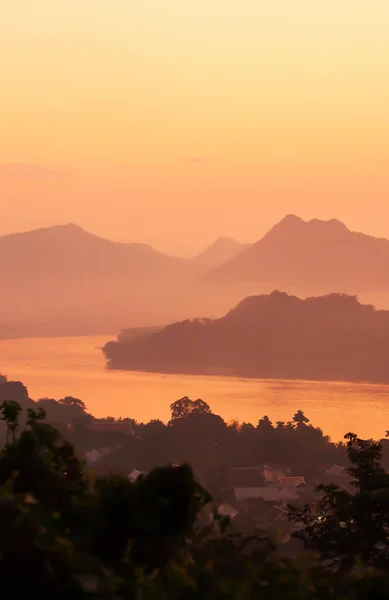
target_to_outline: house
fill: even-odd
[[[282,469],[275,467],[271,467],[267,465],[264,465],[264,466],[260,468],[263,470],[263,475],[266,483],[276,483],[278,482],[280,477],[284,477],[287,475],[288,469]]]
[[[264,522],[272,523],[282,521],[289,521],[288,516],[288,512],[285,507],[277,505],[273,505],[263,516],[260,520],[261,522],[266,521]]]
[[[240,502],[252,499],[260,499],[266,502],[283,502],[288,503],[289,501],[298,499],[299,497],[295,490],[278,484],[266,484],[268,485],[263,485],[247,487],[238,487],[234,488],[235,501]]]
[[[306,482],[304,477],[300,476],[288,476],[284,477],[279,477],[278,481],[281,486],[295,490],[297,492],[302,492],[306,491],[312,488]]]
[[[218,514],[224,516],[229,516],[231,520],[235,518],[238,514],[238,511],[228,503],[223,503],[221,504],[220,504],[217,510]]]
[[[297,492],[290,487],[280,484],[279,480],[286,477],[286,471],[267,465],[256,467],[236,467],[231,469],[229,478],[230,482],[230,487],[234,492],[235,501],[240,502],[251,499],[255,499],[262,500],[266,502],[286,502],[298,498]]]
[[[317,485],[335,485],[343,489],[349,493],[354,494],[356,490],[353,484],[353,477],[350,476],[348,472],[348,467],[337,465],[336,464],[331,467],[325,471],[325,473],[318,478]]]
[[[282,506],[274,505],[265,513],[264,518],[265,519],[269,521],[275,522],[279,521],[288,520],[288,511]]]
[[[326,475],[342,476],[349,477],[349,475],[347,471],[347,467],[344,466],[340,466],[335,464],[331,467],[325,471]]]
[[[278,478],[278,481],[281,485],[292,488],[292,489],[300,485],[307,485],[303,476],[284,476]]]
[[[128,475],[128,477],[131,482],[135,482],[143,473],[140,471],[136,469],[132,469],[134,470]]]

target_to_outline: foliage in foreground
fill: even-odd
[[[163,600],[178,599],[277,599],[360,599],[389,597],[389,580],[383,568],[387,567],[389,514],[387,474],[380,467],[380,445],[349,435],[348,448],[357,491],[354,497],[334,488],[325,489],[320,505],[320,520],[307,513],[293,515],[309,552],[292,560],[283,556],[266,537],[239,538],[228,534],[228,524],[215,513],[211,523],[205,518],[211,506],[209,495],[196,481],[189,466],[158,468],[133,483],[121,476],[95,481],[76,458],[73,448],[56,429],[46,423],[42,411],[28,410],[25,429],[18,428],[20,411],[16,405],[5,402],[1,408],[8,427],[8,443],[0,456],[0,577],[4,598],[79,598]]]

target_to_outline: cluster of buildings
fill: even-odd
[[[347,467],[335,465],[325,471],[313,482],[307,482],[303,476],[292,475],[288,469],[264,465],[259,467],[246,467],[232,468],[229,473],[228,487],[225,491],[226,498],[217,503],[217,511],[222,515],[228,516],[237,529],[258,529],[265,530],[275,525],[289,527],[288,506],[292,505],[299,508],[308,507],[312,514],[316,514],[317,502],[320,496],[315,490],[319,484],[335,484],[354,494],[352,479],[347,472]]]
[[[315,481],[306,481],[304,476],[292,474],[289,469],[272,465],[264,465],[256,467],[236,467],[228,470],[223,485],[215,495],[213,508],[220,514],[230,518],[234,527],[240,531],[257,529],[264,530],[273,526],[290,527],[288,515],[290,504],[299,508],[309,507],[312,513],[316,514],[317,501],[320,497],[316,491],[318,484],[335,484],[345,489],[350,493],[354,493],[352,478],[348,475],[347,467],[335,465],[319,474]],[[88,428],[99,438],[102,433],[108,443],[107,447],[101,446],[85,452],[85,458],[89,464],[95,463],[108,454],[122,446],[112,443],[113,439],[117,442],[116,434],[120,433],[126,437],[134,437],[130,422],[101,422],[88,424]],[[143,473],[135,468],[127,475],[133,483]],[[106,437],[108,433],[114,434],[112,440]],[[209,512],[210,518],[213,512]]]

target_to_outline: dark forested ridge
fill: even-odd
[[[206,402],[183,397],[171,405],[171,420],[167,424],[153,418],[149,423],[135,422],[129,414],[117,419],[109,416],[99,419],[90,414],[82,400],[71,397],[57,399],[51,398],[31,399],[28,390],[21,382],[8,380],[5,376],[0,376],[0,403],[9,400],[19,403],[23,409],[44,410],[48,421],[70,439],[82,457],[90,452],[111,449],[107,455],[100,455],[101,470],[129,473],[135,468],[145,472],[157,464],[188,462],[209,481],[208,469],[227,469],[243,466],[254,467],[263,464],[280,464],[305,477],[313,477],[335,463],[342,464],[344,453],[342,448],[309,423],[309,419],[298,410],[289,422],[271,423],[267,416],[258,415],[258,423],[227,423],[218,415],[214,414]],[[306,444],[310,444],[310,454],[306,452]]]
[[[121,340],[107,343],[103,349],[108,362],[108,367],[112,369],[139,370],[172,373],[223,374],[241,377],[389,382],[388,362],[389,350],[389,311],[376,310],[373,306],[359,304],[356,297],[337,294],[303,300],[278,291],[268,295],[248,297],[222,318],[214,320],[208,319],[178,322],[167,327],[161,331],[132,340]]]

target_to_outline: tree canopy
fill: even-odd
[[[291,518],[299,526],[297,534],[312,552],[302,560],[279,553],[279,546],[260,532],[249,537],[233,535],[229,529],[229,520],[212,507],[210,495],[198,482],[188,465],[157,467],[133,481],[118,474],[96,480],[77,457],[73,447],[56,429],[47,423],[43,409],[29,410],[21,425],[21,407],[5,401],[0,409],[13,429],[13,434],[0,454],[0,576],[3,597],[9,600],[30,597],[45,599],[146,600],[167,599],[274,600],[280,598],[291,600],[361,600],[387,598],[389,594],[388,560],[389,496],[389,476],[381,465],[381,445],[371,440],[362,440],[350,433],[346,436],[350,467],[356,490],[354,496],[334,486],[322,487],[318,511],[314,516],[308,509],[291,511]]]
[[[207,414],[211,413],[211,408],[207,403],[200,399],[193,401],[188,397],[186,396],[170,404],[171,416],[172,420],[185,417],[193,413],[203,414]]]

